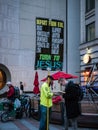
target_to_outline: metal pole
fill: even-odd
[[[48,107],[49,103],[49,99],[47,99],[47,130],[48,130],[49,126],[49,108]],[[50,70],[52,69],[48,68],[47,67],[48,73],[49,76],[50,74]],[[49,80],[49,79],[48,78],[48,80]]]

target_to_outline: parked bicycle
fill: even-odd
[[[14,108],[14,104],[9,101],[5,101],[7,102],[2,102],[2,107],[3,105],[2,109],[3,113],[2,111],[1,118],[2,123],[3,122],[7,122],[7,121],[15,119],[16,114],[16,110]]]
[[[20,98],[21,103],[21,107],[23,115],[25,114],[26,117],[30,117],[31,107],[30,100],[30,96],[28,95],[21,95]]]

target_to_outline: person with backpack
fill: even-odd
[[[14,87],[10,81],[9,81],[5,84],[8,86],[9,90],[7,92],[7,97],[8,99],[13,101],[17,98],[20,98],[20,92],[19,87],[15,86]]]
[[[14,95],[15,91],[14,93],[14,87],[10,81],[9,81],[5,84],[8,86],[9,90],[7,92],[7,98],[13,102],[14,102],[15,98]]]
[[[8,101],[9,99],[9,109],[10,111],[14,108],[14,104],[13,106],[15,100],[14,93],[14,87],[10,81],[9,81],[5,84],[8,86],[7,97]]]
[[[63,94],[63,97],[65,101],[64,118],[64,130],[68,130],[69,122],[70,121],[72,126],[72,130],[77,130],[77,118],[81,113],[81,111],[79,101],[79,95],[78,88],[77,88],[75,83],[72,82],[74,81],[69,81],[69,82],[65,79],[64,78],[60,78],[58,81],[58,82],[61,86],[65,86],[65,94]]]

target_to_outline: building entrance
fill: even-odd
[[[3,88],[6,83],[6,75],[4,71],[0,69],[0,90]]]
[[[0,65],[0,90],[4,88],[5,85],[8,80],[11,81],[11,75],[9,70],[5,65],[1,64]]]

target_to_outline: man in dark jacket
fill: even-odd
[[[80,110],[80,106],[78,100],[79,100],[79,96],[77,91],[77,87],[75,85],[72,81],[67,82],[64,78],[60,78],[59,81],[60,85],[65,86],[65,95],[64,93],[63,97],[65,100],[65,115],[66,113],[65,118],[65,126],[64,130],[68,130],[68,121],[69,119],[72,125],[72,130],[77,130],[77,117],[81,114]]]

